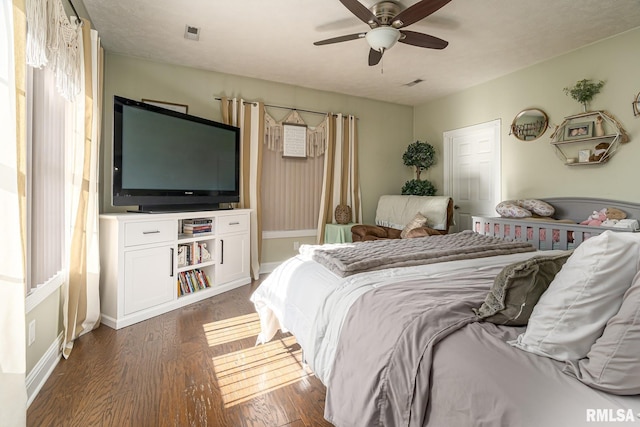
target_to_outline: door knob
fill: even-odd
[[[460,207],[458,205],[454,205],[454,209],[459,209]]]

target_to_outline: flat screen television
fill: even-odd
[[[240,128],[114,95],[113,168],[112,202],[114,206],[137,206],[140,212],[194,211],[219,209],[221,203],[239,202],[240,184]]]

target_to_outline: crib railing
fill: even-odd
[[[618,232],[632,232],[626,229],[607,227],[595,227],[576,224],[539,220],[531,220],[511,218],[472,216],[473,230],[481,234],[503,238],[512,241],[520,241],[529,242],[539,250],[559,249],[564,250],[575,248],[590,237],[600,234],[608,229]]]

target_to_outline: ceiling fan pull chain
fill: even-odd
[[[384,56],[382,56],[380,60],[381,68],[381,75],[385,74],[384,73]]]

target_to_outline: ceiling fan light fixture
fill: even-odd
[[[365,37],[370,47],[377,51],[382,51],[390,49],[400,38],[401,34],[398,29],[386,26],[374,28],[367,32]]]

